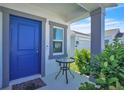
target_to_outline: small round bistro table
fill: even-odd
[[[74,76],[70,70],[70,63],[73,63],[74,61],[74,59],[70,58],[63,58],[61,59],[57,59],[56,62],[59,63],[60,69],[55,78],[56,80],[57,78],[62,71],[62,75],[66,74],[65,75],[66,80],[66,84],[68,84],[68,74],[67,76],[68,72],[68,70],[74,79]]]

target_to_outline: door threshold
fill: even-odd
[[[11,86],[15,84],[17,84],[31,80],[38,78],[41,78],[41,74],[37,74],[35,75],[34,75],[22,78],[10,81],[9,84],[9,86]]]

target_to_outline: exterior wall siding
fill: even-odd
[[[46,53],[45,60],[46,64],[45,62],[45,72],[46,76],[51,74],[57,71],[58,67],[58,66],[55,61],[54,59],[49,59],[49,53],[50,49],[49,51],[50,43],[49,45],[50,31],[49,21],[47,18],[46,25],[46,42],[45,40],[46,44],[46,48],[45,46],[46,50],[45,48]]]
[[[50,47],[49,49],[50,45],[50,40],[49,42],[50,38],[50,28],[49,21],[51,20],[47,19],[46,24],[46,45],[45,49],[46,47],[45,51],[46,49],[45,63],[46,61],[45,66],[46,76],[47,76],[56,72],[58,72],[59,68],[59,63],[58,65],[55,61],[55,59],[50,59],[49,56]],[[69,53],[70,47],[70,31],[71,31],[69,27],[67,30],[67,55]]]
[[[82,34],[76,34],[75,32],[75,35],[71,35],[70,38],[71,39],[70,43],[71,47],[70,45],[71,49],[70,47],[71,51],[69,52],[70,56],[74,57],[74,55],[75,51],[73,50],[80,49],[78,50],[83,49],[91,50],[90,49],[91,41],[90,40],[90,36],[80,35]],[[78,41],[78,44],[75,43]]]
[[[0,89],[2,86],[2,12],[0,12]]]

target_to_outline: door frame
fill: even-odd
[[[3,66],[2,70],[3,68],[2,74],[3,72],[2,77],[2,86],[3,88],[9,86],[9,80],[10,82],[9,77],[10,74],[9,73],[10,68],[9,70],[10,62],[10,42],[11,44],[10,40],[10,36],[11,32],[9,31],[10,25],[9,26],[10,20],[10,15],[13,15],[22,17],[31,19],[41,21],[42,23],[41,28],[42,26],[41,37],[41,52],[42,50],[41,55],[41,59],[40,57],[41,61],[40,59],[41,65],[41,76],[44,77],[45,75],[45,34],[46,28],[45,30],[46,24],[46,18],[41,17],[25,13],[15,10],[3,7],[0,6],[0,11],[2,11],[3,15],[3,61],[2,65],[3,63],[2,68]]]

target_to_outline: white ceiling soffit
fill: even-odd
[[[104,7],[104,8],[116,6],[118,4],[106,3],[37,3],[32,5],[39,7],[40,8],[44,8],[45,10],[49,10],[49,11],[54,13],[62,18],[65,22],[71,23],[78,20],[89,17],[89,13],[94,10],[100,7]]]
[[[71,22],[73,22],[81,19],[86,18],[90,16],[90,12],[100,7],[107,8],[116,7],[118,5],[115,3],[78,3],[76,4],[83,8],[87,11],[87,13],[72,20]],[[85,15],[85,16],[84,17],[84,15]]]
[[[80,16],[85,16],[87,13],[87,11],[83,8],[77,4],[75,3],[38,3],[36,4],[32,4],[40,8],[45,8],[43,9],[48,10],[53,13],[54,13],[59,16],[61,17],[59,18],[62,18],[65,22],[69,22],[74,19],[75,19]]]
[[[90,12],[100,7],[106,8],[113,7],[117,6],[117,4],[113,3],[76,3],[87,11]]]

